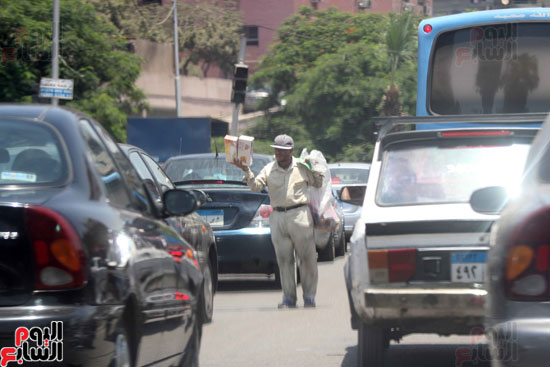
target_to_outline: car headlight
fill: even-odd
[[[266,204],[262,204],[258,209],[255,214],[248,227],[256,228],[260,228],[269,227],[269,218],[273,210],[271,206]]]

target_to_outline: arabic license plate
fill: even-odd
[[[224,225],[224,214],[223,210],[199,210],[198,213],[203,219],[213,227],[220,227]]]
[[[487,253],[480,251],[465,251],[461,252],[453,252],[451,259],[451,281],[460,283],[483,282],[485,274],[486,266]]]

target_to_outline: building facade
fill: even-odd
[[[269,47],[276,38],[276,31],[284,20],[296,12],[300,6],[310,6],[315,9],[322,10],[334,7],[342,11],[353,13],[367,13],[372,12],[381,13],[410,11],[428,16],[432,15],[434,0],[314,0],[237,0],[238,10],[243,14],[243,20],[247,42],[245,63],[249,65],[251,72],[255,70],[262,55],[269,53]]]
[[[514,7],[546,7],[550,6],[550,0],[433,0],[433,15],[438,16],[456,14],[468,11],[477,10],[487,10]]]
[[[238,10],[242,13],[244,29],[247,39],[245,62],[249,66],[250,74],[254,73],[262,56],[268,53],[271,45],[276,39],[277,30],[285,19],[297,12],[299,7],[310,6],[315,9],[322,10],[334,7],[342,11],[353,13],[381,13],[410,11],[428,16],[432,15],[434,0],[235,0]],[[149,116],[175,116],[176,111],[173,63],[173,52],[170,45],[157,45],[139,41],[135,43],[136,52],[148,61],[144,64],[142,74],[136,84],[145,91],[151,108]],[[232,117],[233,105],[230,101],[232,81],[223,77],[223,73],[217,67],[211,67],[206,78],[182,77],[182,110],[185,117],[207,116],[224,121],[230,121]],[[173,0],[138,0],[139,5],[157,3],[167,7],[173,5]],[[178,0],[195,2],[198,0]]]

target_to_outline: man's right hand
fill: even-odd
[[[248,171],[249,169],[249,167],[243,164],[239,159],[235,158],[234,157],[233,164],[236,166],[240,168],[244,171]]]

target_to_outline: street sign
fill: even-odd
[[[73,89],[74,81],[71,79],[61,79],[41,78],[40,85],[40,97],[47,98],[53,98],[53,97],[61,99],[73,99]]]

